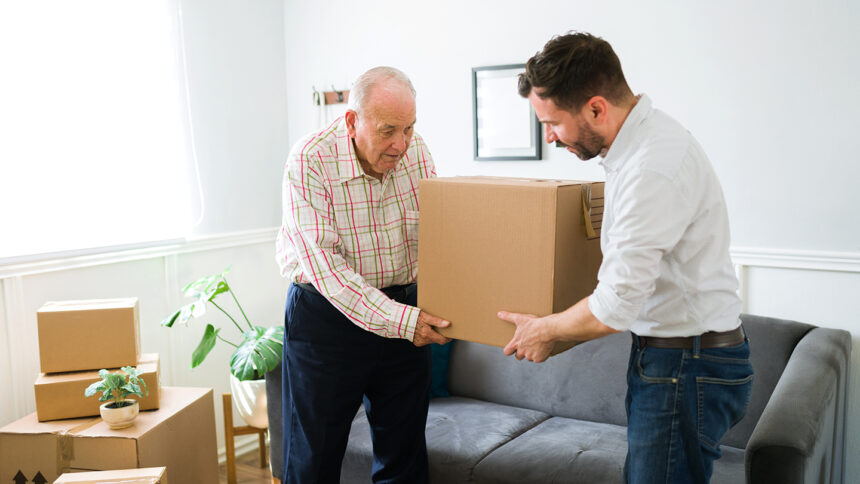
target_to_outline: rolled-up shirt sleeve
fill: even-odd
[[[604,324],[618,331],[627,331],[640,312],[645,302],[654,292],[665,254],[673,250],[688,226],[693,209],[690,202],[676,183],[663,173],[643,169],[626,177],[627,182],[618,187],[618,196],[612,209],[614,220],[610,228],[603,234],[603,261],[599,270],[597,287],[589,298],[588,305],[594,316]]]
[[[301,271],[326,298],[352,322],[366,330],[391,338],[413,339],[420,309],[396,302],[371,285],[358,273],[352,269],[342,255],[341,240],[337,228],[332,201],[324,184],[324,178],[315,166],[315,152],[300,152],[291,155],[285,175],[284,206],[284,218],[282,239],[287,240],[293,245]]]

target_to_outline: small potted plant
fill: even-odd
[[[205,315],[207,303],[215,307],[231,321],[241,336],[239,344],[224,338],[221,334],[221,328],[217,328],[211,323],[207,323],[201,340],[192,354],[191,367],[194,368],[201,364],[219,340],[235,348],[230,359],[231,387],[240,415],[247,424],[265,429],[268,425],[265,394],[265,374],[277,367],[281,360],[283,348],[284,331],[283,324],[267,328],[252,324],[227,281],[226,277],[229,267],[219,274],[203,277],[189,284],[183,288],[184,295],[194,299],[173,312],[162,320],[161,325],[167,327],[173,327],[176,321],[188,326],[189,319]],[[226,305],[214,301],[220,294],[230,294],[242,318],[241,323],[225,309]]]
[[[105,403],[100,406],[100,414],[103,420],[108,424],[111,429],[120,429],[130,427],[139,412],[139,405],[137,400],[127,399],[128,394],[143,397],[149,393],[145,382],[140,376],[140,372],[136,367],[126,366],[121,369],[121,373],[113,373],[105,369],[98,370],[101,380],[90,385],[85,391],[85,396],[90,397],[101,391],[102,395],[99,400]]]

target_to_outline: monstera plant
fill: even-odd
[[[194,299],[173,312],[162,320],[161,324],[166,327],[172,327],[178,322],[187,326],[190,319],[205,316],[207,304],[211,304],[229,318],[241,336],[241,341],[237,344],[225,338],[221,333],[221,328],[217,328],[211,323],[207,324],[202,338],[192,355],[191,367],[195,368],[203,362],[218,340],[235,347],[230,362],[230,369],[233,376],[242,381],[263,379],[267,372],[277,367],[281,359],[284,333],[283,326],[265,328],[251,323],[226,279],[229,267],[219,274],[203,277],[187,285],[183,290],[185,296]],[[223,304],[216,304],[215,300],[218,296],[229,293],[242,316],[241,323],[226,310]]]

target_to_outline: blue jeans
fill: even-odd
[[[627,373],[628,389],[626,403],[628,422],[628,453],[624,468],[624,482],[629,483],[649,483],[672,484],[709,482],[713,468],[713,462],[721,457],[720,441],[726,432],[744,416],[752,391],[753,369],[749,361],[749,340],[735,346],[720,348],[698,348],[698,337],[692,349],[641,347],[634,336]]]

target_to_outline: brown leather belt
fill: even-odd
[[[736,329],[724,332],[708,332],[700,335],[700,348],[716,348],[734,346],[741,343],[745,340],[745,334],[741,326]],[[667,338],[644,336],[639,336],[634,334],[633,337],[637,340],[640,347],[644,347],[648,346],[658,348],[692,349],[694,345],[694,337],[665,337]]]

